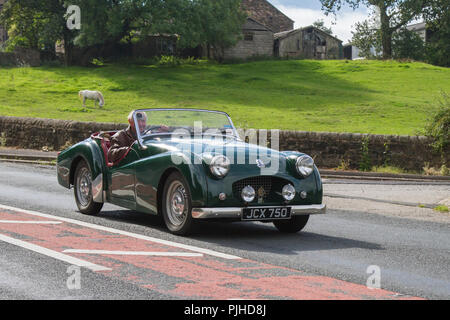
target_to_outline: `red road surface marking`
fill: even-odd
[[[336,299],[410,299],[415,297],[399,297],[396,293],[380,289],[370,289],[363,285],[355,284],[324,276],[311,276],[297,270],[265,264],[247,259],[232,260],[208,255],[190,257],[101,254],[78,253],[69,252],[64,253],[111,269],[111,271],[97,271],[111,277],[116,277],[159,292],[182,298],[211,299]],[[18,224],[10,223],[0,224],[0,234],[44,247],[59,252],[73,249],[90,250],[157,252],[180,252],[193,253],[188,250],[182,251],[178,248],[171,246],[95,229],[64,221],[60,224]],[[0,209],[0,220],[49,221],[43,218],[15,210]],[[53,220],[59,220],[56,215]]]

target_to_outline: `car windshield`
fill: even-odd
[[[164,135],[168,134],[175,135],[190,135],[215,136],[220,135],[230,137],[238,137],[235,127],[227,114],[222,112],[204,110],[182,109],[148,109],[146,110],[137,110],[134,115],[135,122],[139,127],[138,131],[140,138],[156,135]]]

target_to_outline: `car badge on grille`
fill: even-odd
[[[265,166],[264,162],[260,159],[256,159],[256,163],[259,168],[265,168]]]
[[[263,203],[264,197],[266,193],[263,187],[260,187],[257,192],[258,196],[258,203]]]

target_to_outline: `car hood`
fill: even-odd
[[[236,139],[194,138],[187,139],[161,138],[159,139],[146,141],[145,145],[150,149],[152,154],[167,152],[181,152],[185,154],[190,154],[201,158],[206,161],[216,155],[224,155],[228,157],[233,164],[246,164],[253,165],[258,164],[263,167],[269,165],[274,161],[278,162],[284,167],[288,154],[269,148],[262,146],[251,144]],[[257,164],[257,159],[261,160]]]

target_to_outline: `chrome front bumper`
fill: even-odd
[[[224,218],[241,218],[242,211],[242,207],[231,207],[226,208],[192,208],[192,217],[196,219]],[[321,204],[319,205],[303,205],[291,206],[291,215],[294,216],[304,215],[319,214],[326,214],[326,204]]]

